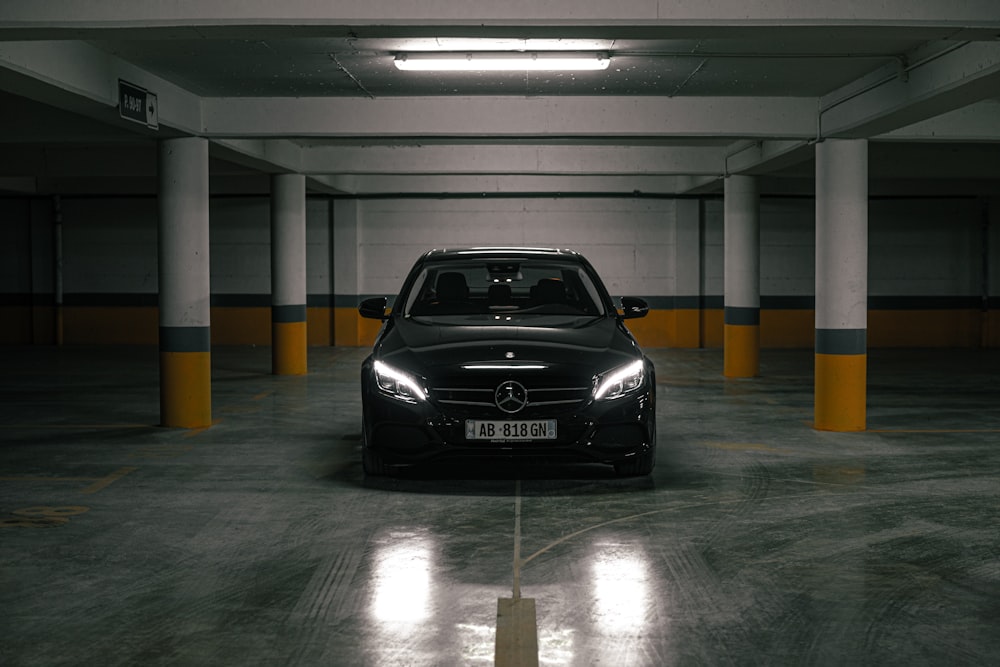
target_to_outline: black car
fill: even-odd
[[[612,464],[619,475],[648,475],[654,467],[656,448],[654,368],[622,321],[647,315],[648,306],[641,298],[623,297],[621,315],[594,269],[581,254],[565,250],[524,248],[472,248],[428,251],[415,263],[389,313],[385,297],[367,299],[359,306],[360,315],[385,321],[370,356],[363,362],[361,379],[363,403],[362,455],[367,475],[388,475],[394,467],[453,457],[500,456]]]

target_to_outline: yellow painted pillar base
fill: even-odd
[[[198,428],[211,426],[211,365],[209,352],[168,352],[160,351],[160,412],[162,425],[167,427]]]
[[[736,325],[724,324],[724,376],[728,378],[743,378],[756,377],[759,373],[760,325]]]
[[[307,322],[273,322],[272,327],[272,372],[276,375],[307,375],[307,345],[308,341],[307,328]]]
[[[846,432],[865,431],[866,425],[867,354],[815,354],[815,428],[819,430]]]

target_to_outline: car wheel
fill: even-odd
[[[650,474],[655,466],[656,456],[656,428],[654,421],[653,428],[653,434],[651,446],[647,451],[630,458],[623,462],[614,464],[615,473],[619,476],[623,477],[634,476],[645,476]]]
[[[385,476],[389,474],[389,468],[380,455],[370,449],[368,442],[366,429],[363,425],[361,442],[363,470],[367,476]]]

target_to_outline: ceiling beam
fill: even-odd
[[[383,174],[406,173],[442,174],[632,174],[642,175],[721,174],[723,170],[724,148],[705,146],[623,146],[479,144],[432,144],[428,145],[408,145],[316,146],[303,148],[302,172],[308,174]]]
[[[81,41],[33,41],[29,42],[0,42],[0,88],[8,92],[96,119],[145,136],[156,134],[144,126],[120,118],[118,111],[118,84],[119,78],[157,94],[159,124],[185,133],[196,134],[202,121],[199,98],[188,91],[108,53]]]
[[[514,0],[502,3],[491,0],[439,0],[435,2],[400,2],[396,0],[343,0],[333,3],[304,0],[285,0],[279,4],[269,0],[202,0],[198,2],[170,2],[103,0],[45,0],[6,1],[0,27],[41,30],[146,27],[198,29],[212,27],[268,24],[304,26],[357,25],[401,26],[434,23],[444,26],[535,25],[571,26],[585,24],[602,26],[683,24],[695,26],[798,25],[935,25],[965,27],[998,24],[995,0],[922,0],[888,0],[846,3],[841,0],[713,0],[618,0],[612,4],[603,0]]]
[[[1000,99],[987,100],[922,121],[879,136],[877,140],[917,142],[939,141],[962,142],[1000,142]]]
[[[302,147],[295,143],[287,140],[233,139],[211,140],[209,148],[211,156],[266,173],[302,173]]]
[[[783,169],[813,158],[813,143],[809,141],[779,140],[764,140],[766,141],[738,142],[727,152],[725,174],[756,174]]]
[[[508,137],[531,141],[531,137],[721,137],[808,138],[815,135],[815,99],[800,97],[654,97],[568,96],[560,97],[458,96],[452,97],[334,98],[205,98],[203,102],[203,137],[289,138],[334,137]]]
[[[458,195],[525,194],[644,194],[667,195],[682,193],[693,184],[691,178],[675,176],[620,176],[498,175],[367,175],[315,176],[314,180],[338,191],[351,194],[403,194]]]
[[[911,63],[903,68],[893,65],[884,66],[870,75],[821,98],[820,102],[818,134],[822,137],[862,138],[880,135],[960,108],[979,101],[1000,96],[1000,42],[959,42],[931,44],[909,59]]]

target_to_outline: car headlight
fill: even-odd
[[[643,359],[639,359],[625,366],[617,368],[597,376],[595,380],[594,400],[610,400],[622,397],[641,388],[644,382],[645,368]]]
[[[373,365],[374,374],[377,386],[384,393],[398,399],[408,402],[416,402],[426,400],[426,394],[414,377],[408,374],[380,361],[376,360]]]

